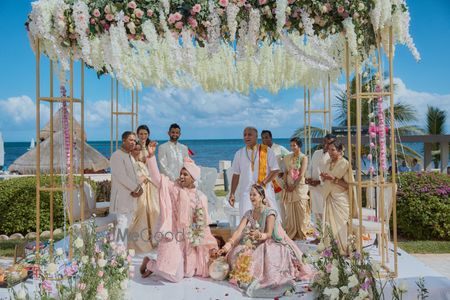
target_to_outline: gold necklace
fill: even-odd
[[[255,145],[255,146],[251,148],[252,153],[251,154],[251,159],[249,156],[247,147],[245,148],[246,152],[246,155],[249,160],[251,163],[251,168],[252,172],[254,172],[254,168],[256,156],[255,154],[255,150],[254,148],[258,145]]]

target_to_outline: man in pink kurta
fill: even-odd
[[[217,242],[211,233],[208,225],[210,222],[207,207],[208,202],[205,195],[194,187],[183,187],[183,182],[181,178],[181,173],[187,171],[194,180],[200,179],[200,168],[194,164],[194,162],[188,158],[185,159],[182,171],[180,173],[180,179],[175,182],[170,181],[165,175],[161,175],[158,168],[153,152],[147,162],[151,179],[155,183],[159,190],[160,214],[159,229],[155,238],[160,241],[157,251],[157,260],[153,260],[145,258],[143,264],[147,263],[146,270],[141,270],[144,277],[154,273],[169,281],[176,282],[180,281],[185,277],[199,276],[204,277],[208,277],[208,263],[210,255],[210,250],[218,248]],[[189,228],[193,222],[193,212],[197,208],[203,208],[205,219],[203,229],[203,236],[196,246],[187,235]]]

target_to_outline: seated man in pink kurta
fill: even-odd
[[[160,225],[156,234],[155,239],[160,241],[157,251],[157,260],[152,260],[145,256],[140,269],[143,278],[154,273],[169,281],[178,282],[185,277],[199,276],[208,278],[208,263],[211,253],[215,252],[218,247],[216,239],[212,235],[208,225],[210,221],[207,206],[207,197],[195,187],[194,182],[200,178],[200,168],[189,158],[185,158],[183,167],[180,172],[180,176],[174,183],[165,176],[160,174],[154,154],[156,143],[151,143],[148,148],[149,152],[147,163],[152,181],[159,188],[160,216]]]

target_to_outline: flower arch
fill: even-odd
[[[152,86],[160,88],[171,86],[188,88],[195,83],[207,91],[227,90],[247,93],[252,89],[265,88],[275,93],[281,89],[298,86],[323,87],[329,78],[335,82],[345,67],[345,45],[347,41],[352,56],[364,61],[376,50],[377,38],[386,49],[389,42],[389,26],[393,27],[394,43],[406,44],[416,59],[420,58],[409,32],[409,13],[404,0],[239,0],[40,0],[35,2],[27,23],[32,46],[39,39],[43,53],[53,60],[60,62],[63,70],[68,70],[70,59],[81,59],[90,67],[101,73],[108,73],[130,89]]]

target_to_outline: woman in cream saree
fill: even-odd
[[[350,164],[343,156],[343,144],[337,141],[335,141],[329,145],[328,152],[331,158],[327,161],[325,170],[321,175],[321,177],[324,182],[324,192],[325,204],[323,222],[325,231],[327,225],[330,227],[336,240],[341,253],[342,254],[347,254],[347,225],[349,217],[349,196],[348,189]]]
[[[144,191],[142,195],[137,200],[137,208],[133,219],[129,228],[128,249],[135,249],[136,253],[147,253],[151,251],[155,244],[154,240],[156,227],[156,223],[158,219],[160,210],[159,207],[158,190],[151,181],[148,169],[146,165],[140,158],[142,151],[140,144],[136,144],[135,149],[131,152],[135,160],[135,170],[138,178],[144,177],[141,185]]]

